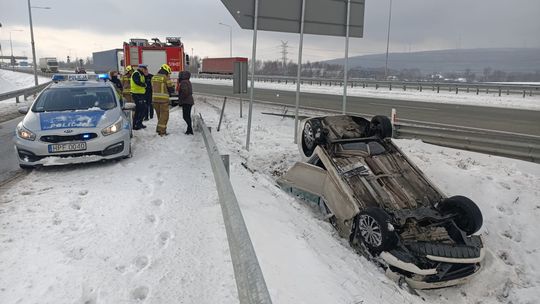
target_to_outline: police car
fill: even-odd
[[[134,109],[132,104],[124,104],[105,74],[97,75],[96,80],[89,80],[88,74],[68,75],[55,74],[53,78],[53,83],[43,90],[30,107],[19,108],[19,112],[26,115],[16,128],[16,133],[14,140],[20,167],[26,169],[40,166],[95,162],[96,161],[131,157],[131,146],[132,128],[130,111]]]

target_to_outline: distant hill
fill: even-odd
[[[390,53],[388,67],[393,70],[412,69],[417,68],[423,73],[434,73],[463,72],[468,68],[474,73],[483,73],[485,67],[506,72],[519,72],[528,73],[540,70],[540,49],[536,48],[487,48],[485,49],[462,49],[446,50],[428,51],[405,53]],[[358,68],[371,69],[384,68],[385,64],[385,54],[376,54],[372,55],[357,56],[349,58],[349,64],[351,68]],[[332,64],[343,64],[343,59],[335,59],[324,62]]]

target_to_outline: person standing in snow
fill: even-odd
[[[169,65],[163,64],[157,74],[153,76],[151,83],[153,88],[153,92],[152,99],[154,108],[156,111],[157,118],[158,120],[156,128],[156,132],[161,136],[167,135],[166,129],[169,118],[169,95],[174,92],[174,85],[170,79],[171,69]]]
[[[118,71],[113,70],[109,72],[109,76],[110,80],[114,85],[115,88],[119,95],[119,96],[123,96],[122,95],[123,86],[122,83],[118,77]]]
[[[143,124],[143,120],[145,115],[146,109],[146,100],[145,102],[147,85],[146,84],[145,77],[148,73],[147,65],[140,64],[135,72],[131,76],[130,82],[132,98],[136,105],[133,126],[133,130],[139,130],[147,127]]]
[[[152,81],[153,74],[149,73],[145,75],[146,91],[145,96],[146,100],[146,106],[145,117],[144,121],[148,121],[149,119],[153,119],[154,113],[154,111],[152,105]]]
[[[192,85],[190,79],[191,74],[188,70],[180,73],[178,81],[179,81],[179,103],[183,109],[183,118],[187,125],[187,129],[185,133],[187,135],[193,135],[192,123],[191,116],[191,110],[194,104]]]

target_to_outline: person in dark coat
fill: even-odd
[[[147,108],[145,113],[145,117],[144,121],[148,121],[149,119],[153,119],[154,113],[153,107],[152,104],[152,84],[151,80],[153,76],[153,74],[148,73],[145,77],[146,88],[145,99]]]
[[[145,114],[147,105],[146,104],[146,93],[147,85],[146,87],[145,77],[148,73],[147,65],[140,64],[135,72],[131,76],[130,82],[132,98],[136,106],[135,111],[133,125],[133,130],[139,130],[147,127],[143,125],[143,121]]]
[[[194,103],[194,99],[192,95],[193,94],[192,85],[190,79],[191,74],[188,70],[180,73],[178,81],[179,81],[179,103],[183,109],[183,118],[187,125],[187,129],[185,133],[187,135],[193,135],[192,123],[191,116],[191,110]]]
[[[113,84],[116,90],[119,94],[121,96],[122,96],[123,86],[121,81],[118,76],[118,71],[114,71],[114,70],[109,72],[109,76],[110,80]]]

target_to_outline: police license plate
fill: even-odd
[[[48,149],[49,153],[67,152],[72,151],[82,151],[87,149],[86,143],[84,142],[77,142],[79,143],[74,143],[56,144],[52,144],[48,145]]]

